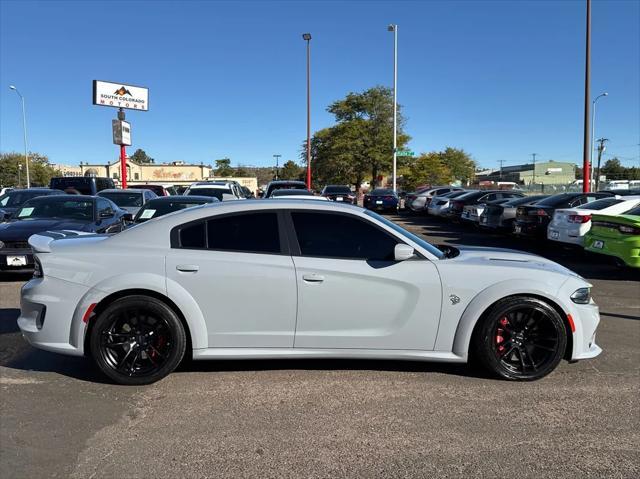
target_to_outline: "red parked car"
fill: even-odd
[[[143,189],[148,189],[154,192],[158,196],[170,196],[178,194],[174,186],[172,185],[143,184],[139,185],[134,185],[128,186],[128,188]]]

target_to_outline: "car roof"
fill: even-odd
[[[268,183],[270,184],[269,185],[291,184],[302,185],[306,186],[306,183],[302,181],[296,180],[274,180]]]
[[[190,189],[206,188],[221,189],[228,189],[228,187],[229,183],[216,183],[213,182],[209,183],[201,183],[191,184]]]
[[[29,200],[29,202],[36,201],[52,201],[73,200],[84,201],[91,200],[95,200],[96,196],[87,195],[65,194],[59,195],[50,195],[54,197],[45,196],[39,197],[35,197]]]
[[[106,189],[102,190],[97,194],[99,195],[102,193],[127,193],[131,192],[136,193],[142,193],[146,191],[145,189],[135,188],[127,188],[125,189]]]
[[[170,196],[165,196],[154,198],[146,204],[156,204],[162,202],[187,203],[191,203],[195,201],[203,201],[207,203],[211,203],[215,201],[214,197],[197,195],[191,195],[187,196],[179,195],[174,195]]]

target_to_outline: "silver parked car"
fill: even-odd
[[[479,219],[479,226],[492,229],[503,229],[511,232],[516,215],[517,206],[530,205],[547,197],[547,195],[536,195],[512,199],[506,202],[500,204],[494,203],[489,204],[482,212]]]
[[[157,196],[153,191],[146,189],[141,189],[132,188],[128,189],[106,189],[99,192],[96,196],[104,197],[110,200],[120,208],[127,211],[131,216],[132,219],[141,207],[147,202],[152,199],[157,198]]]

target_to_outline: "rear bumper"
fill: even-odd
[[[538,223],[526,223],[515,221],[514,226],[513,233],[517,235],[523,236],[536,237],[546,237],[546,226]]]
[[[33,272],[34,264],[34,258],[31,248],[27,249],[3,249],[0,253],[0,272],[11,272],[24,273]],[[17,264],[17,262],[12,262],[11,260],[16,258],[24,258],[26,263],[27,264]]]
[[[578,231],[572,231],[565,228],[557,228],[550,225],[547,230],[547,239],[558,242],[577,245],[582,245],[583,243],[584,237],[580,235]]]
[[[584,244],[585,250],[595,253],[613,256],[619,259],[629,266],[636,268],[640,268],[640,236],[632,236],[622,239],[618,238],[596,237],[587,234]],[[600,241],[604,244],[602,248],[594,248],[594,241]]]

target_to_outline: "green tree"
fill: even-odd
[[[242,166],[237,166],[239,167],[235,168],[234,176],[239,177],[247,177],[252,176],[246,168]]]
[[[622,179],[626,179],[626,168],[623,166],[618,158],[612,158],[605,162],[601,169],[601,175],[606,175],[608,180]]]
[[[405,169],[405,173],[403,176],[403,185],[405,189],[412,190],[421,185],[442,185],[449,184],[452,180],[453,176],[450,168],[446,165],[441,152],[432,152],[430,153],[422,154],[408,165]]]
[[[459,180],[464,184],[469,181],[473,180],[475,176],[476,164],[469,154],[462,149],[450,147],[446,147],[444,151],[438,153],[443,164],[450,170],[452,179],[455,180]]]
[[[24,155],[13,152],[8,153],[0,153],[0,185],[5,186],[26,186],[26,164]],[[48,157],[37,153],[29,152],[29,158],[30,180],[32,186],[48,186],[51,178],[62,174],[56,169],[50,165]],[[22,169],[20,175],[18,173],[19,169],[18,165],[22,165]],[[18,181],[19,175],[20,177],[20,185]]]
[[[224,158],[215,161],[215,176],[222,177],[229,177],[234,176],[235,171],[231,166],[231,160],[228,158]]]
[[[290,161],[285,162],[279,172],[279,178],[283,179],[292,180],[298,180],[302,175],[302,168],[292,160],[288,160]]]
[[[366,177],[370,177],[373,185],[377,182],[378,176],[392,170],[393,144],[393,97],[391,89],[379,85],[360,93],[350,93],[343,99],[335,102],[326,109],[335,116],[337,124],[331,127],[315,133],[311,145],[312,169],[315,182],[328,183],[352,183],[359,189],[361,184]],[[398,116],[398,148],[403,148],[410,139],[404,132],[404,120],[399,107]],[[306,159],[306,141],[301,156]]]
[[[147,155],[145,151],[141,149],[137,149],[134,153],[134,154],[129,157],[129,159],[139,164],[145,164],[154,163],[154,159]]]

